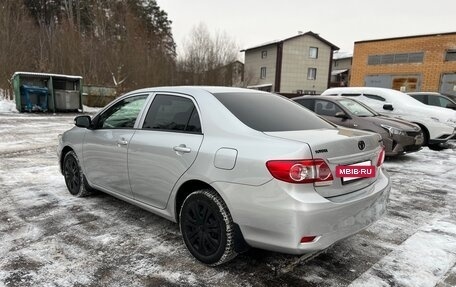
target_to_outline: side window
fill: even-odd
[[[308,99],[300,99],[296,100],[296,102],[303,106],[312,111],[314,111],[314,100]]]
[[[427,96],[423,94],[416,94],[418,95],[413,95],[412,97],[419,101],[423,103],[426,103],[426,98]]]
[[[343,112],[344,111],[335,104],[331,102],[323,100],[315,100],[315,112],[320,115],[326,116],[330,116],[335,117],[336,113],[341,112]]]
[[[148,95],[140,95],[127,98],[118,102],[102,114],[101,114],[97,123],[97,128],[106,128],[110,129],[115,128],[133,128],[138,115],[144,105]]]
[[[382,97],[377,95],[369,94],[364,94],[364,96],[370,99],[381,101],[385,102],[386,100]]]
[[[143,129],[161,130],[170,131],[192,132],[199,133],[201,132],[201,127],[199,115],[193,103],[190,99],[178,96],[162,95],[157,95],[154,99],[144,121]]]
[[[449,104],[451,103],[451,102],[443,97],[435,96],[428,96],[428,99],[429,105],[437,106],[441,107],[445,107]]]

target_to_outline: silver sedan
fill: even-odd
[[[96,190],[105,192],[171,220],[179,223],[185,245],[194,257],[208,265],[218,265],[227,262],[250,246],[292,254],[301,254],[326,248],[339,240],[358,232],[378,219],[385,211],[390,189],[390,179],[383,167],[384,151],[379,134],[333,126],[293,101],[274,94],[246,89],[218,87],[162,87],[134,91],[115,100],[92,118],[84,115],[75,118],[75,127],[60,136],[58,152],[61,169],[69,192],[76,196],[85,196]],[[336,169],[343,167],[356,169],[364,166],[375,173],[368,176],[349,174],[341,175]]]

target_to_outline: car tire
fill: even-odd
[[[439,143],[435,144],[428,144],[428,148],[431,150],[436,151],[440,151],[445,149],[448,148],[445,144],[442,144]]]
[[[225,203],[215,191],[211,190],[198,190],[187,196],[183,203],[179,216],[179,223],[184,243],[191,254],[200,261],[211,266],[217,266],[225,263],[231,260],[237,256],[235,249],[235,227],[230,213]]]
[[[63,162],[63,168],[62,168],[65,181],[68,191],[73,195],[77,197],[83,197],[89,195],[93,192],[93,189],[89,186],[81,168],[78,158],[73,150],[65,154]]]

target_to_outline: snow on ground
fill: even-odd
[[[0,91],[0,113],[17,112],[16,105],[14,101],[6,99],[4,96],[3,90],[1,88]]]
[[[177,225],[134,206],[102,193],[86,198],[74,198],[68,193],[58,167],[55,151],[58,134],[72,127],[75,114],[22,114],[0,113],[0,286],[179,286],[371,286],[434,286],[443,287],[456,286],[456,145],[440,152],[424,149],[419,152],[386,161],[385,167],[390,172],[393,184],[388,211],[384,217],[362,232],[338,243],[311,259],[253,249],[225,266],[214,268],[207,267],[193,260],[185,248]]]

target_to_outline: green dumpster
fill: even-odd
[[[20,112],[28,111],[59,112],[83,112],[82,93],[82,77],[69,75],[43,73],[25,72],[16,72],[12,77],[13,86],[17,110]]]

